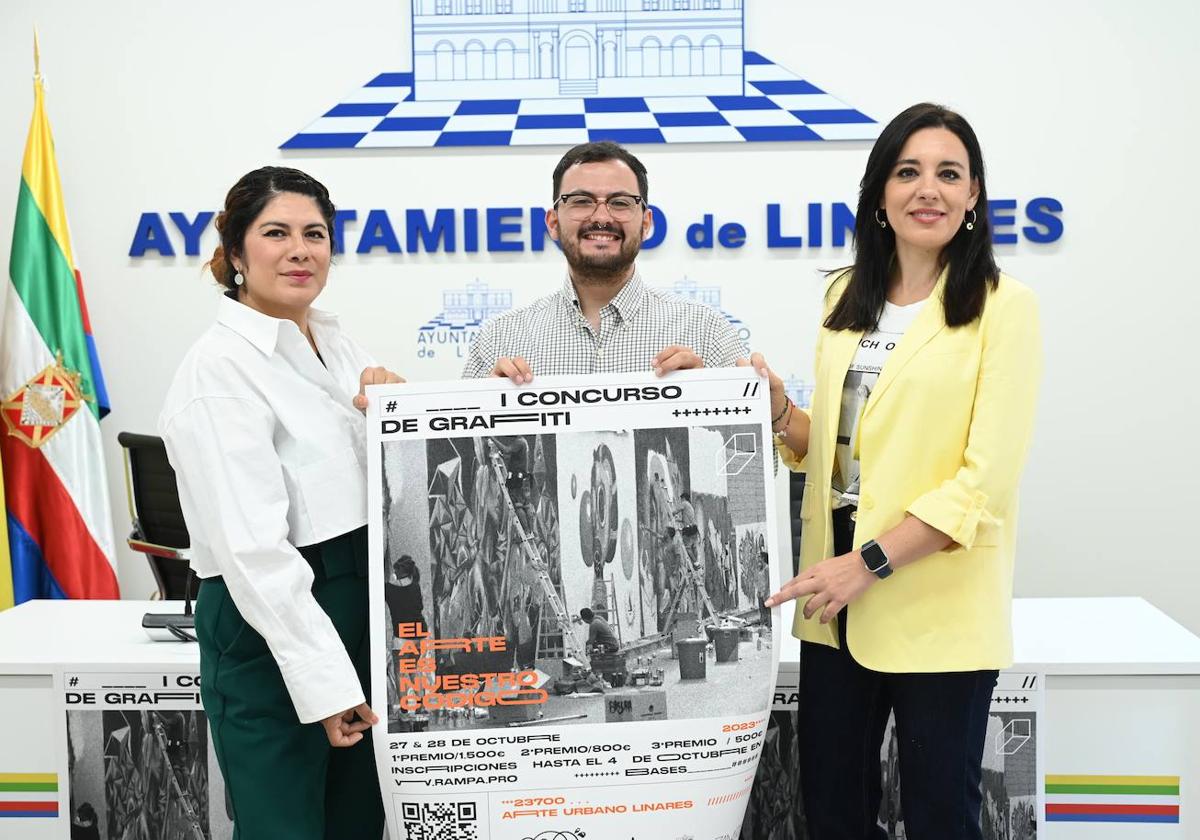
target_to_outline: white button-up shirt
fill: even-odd
[[[309,326],[324,365],[293,321],[275,319],[224,296],[215,323],[188,352],[169,390],[158,425],[178,481],[181,505],[191,538],[191,564],[200,578],[221,575],[241,615],[264,638],[277,661],[301,722],[313,722],[364,702],[363,692],[350,658],[333,625],[312,594],[313,570],[296,549],[352,531],[366,523],[365,421],[352,404],[362,369],[375,364],[365,351],[341,333],[335,316],[315,310],[309,312]]]
[[[653,358],[665,348],[676,343],[690,348],[703,360],[705,367],[729,367],[748,353],[735,329],[721,313],[706,304],[646,286],[638,271],[600,311],[600,326],[596,333],[583,315],[575,288],[568,274],[559,290],[524,307],[501,314],[484,324],[473,342],[462,374],[464,378],[488,377],[498,358],[524,357],[535,376],[650,371]]]

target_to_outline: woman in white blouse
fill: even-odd
[[[193,568],[202,580],[196,606],[203,700],[239,837],[380,838],[384,816],[369,740],[376,717],[369,705],[365,448],[362,385],[401,380],[373,363],[366,352],[340,331],[336,317],[311,307],[325,285],[331,261],[334,208],[323,184],[289,167],[265,167],[247,174],[231,189],[216,224],[222,240],[209,265],[224,290],[215,323],[188,352],[169,391],[159,426],[178,479],[181,503],[191,538]]]

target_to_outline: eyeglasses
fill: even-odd
[[[602,199],[587,193],[570,193],[560,196],[554,204],[561,204],[565,214],[569,219],[580,221],[590,218],[602,203],[607,206],[609,215],[616,221],[624,222],[633,219],[638,213],[638,207],[644,202],[641,196],[625,194],[615,194]]]

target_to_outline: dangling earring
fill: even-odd
[[[977,218],[976,210],[972,209],[968,212],[972,215],[968,221],[964,215],[965,227],[967,231],[971,231],[974,229]]]
[[[235,286],[242,286],[245,281],[243,276],[240,272],[236,272],[233,278],[233,282]]]
[[[888,225],[887,224],[886,215],[881,219],[880,214],[882,208],[877,208],[874,215],[877,222],[882,229],[886,229]]]

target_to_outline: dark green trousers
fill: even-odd
[[[234,813],[234,840],[360,840],[379,840],[383,834],[384,818],[369,730],[353,748],[332,749],[320,723],[300,724],[278,667],[263,638],[240,615],[221,577],[203,580],[196,602],[196,629],[200,648],[201,692],[218,761]],[[368,701],[370,696],[366,527],[300,551],[314,568],[313,596],[331,619],[353,661]]]

